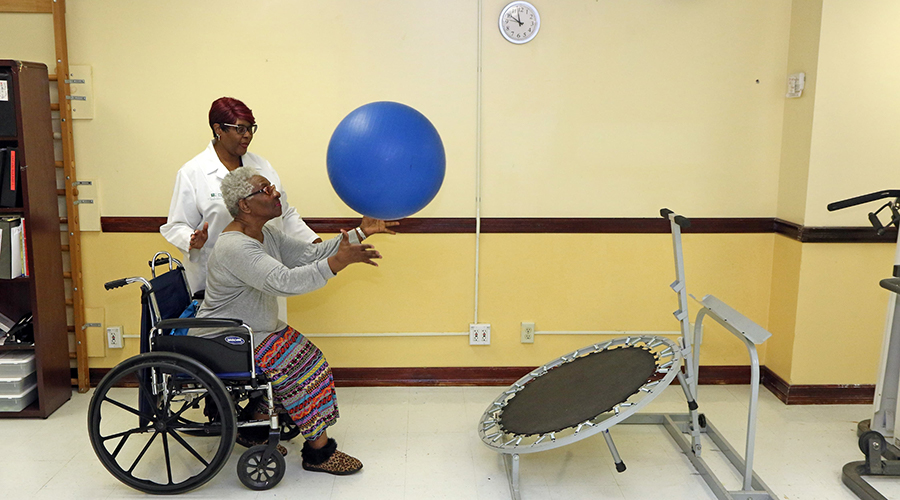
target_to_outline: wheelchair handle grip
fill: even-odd
[[[126,278],[122,278],[105,283],[104,286],[106,290],[110,290],[124,286],[128,284],[127,280]]]
[[[168,264],[170,259],[167,257],[160,257],[155,260],[150,262],[149,264],[151,265],[160,266],[166,264]]]
[[[827,205],[827,211],[834,211],[885,198],[900,198],[900,190],[886,190],[872,193],[834,202]]]
[[[671,219],[682,228],[685,229],[690,227],[691,223],[690,219],[680,215],[673,215],[675,216]],[[674,212],[666,208],[662,208],[660,211],[660,215],[664,218],[669,219],[671,214],[674,214]]]

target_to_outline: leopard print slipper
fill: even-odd
[[[363,465],[361,461],[336,449],[327,460],[320,464],[314,465],[304,461],[301,463],[304,470],[316,472],[324,472],[336,475],[349,475],[358,472],[362,469]]]

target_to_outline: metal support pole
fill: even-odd
[[[604,430],[602,433],[604,437],[615,463],[618,472],[624,472],[626,469],[624,462],[621,459],[616,447],[608,430]]]
[[[744,491],[752,491],[753,466],[755,439],[757,416],[760,372],[759,361],[756,346],[744,337],[744,341],[750,353],[751,365],[751,393],[748,416],[748,423],[745,450],[745,465],[743,487]]]

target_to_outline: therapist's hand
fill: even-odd
[[[400,223],[396,221],[387,221],[371,218],[364,216],[359,227],[364,233],[365,237],[380,233],[392,234],[390,235],[396,234],[396,232],[388,228],[398,226]]]
[[[199,229],[193,232],[190,238],[189,249],[201,249],[204,245],[208,239],[208,222],[205,222],[202,229]]]

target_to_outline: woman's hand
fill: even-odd
[[[208,229],[209,225],[208,222],[205,222],[202,229],[195,230],[191,235],[189,245],[189,249],[201,249],[204,245],[208,239]]]
[[[368,244],[363,244],[355,245],[350,243],[347,231],[341,230],[342,235],[338,250],[336,254],[328,258],[328,263],[333,273],[337,273],[349,265],[355,263],[365,263],[375,266],[379,265],[372,260],[382,258],[379,252],[375,250],[373,246]]]
[[[379,233],[395,234],[397,233],[387,228],[398,226],[400,222],[394,221],[385,221],[364,216],[359,227],[364,233],[366,237]]]

